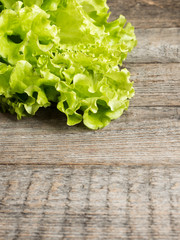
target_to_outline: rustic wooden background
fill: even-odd
[[[91,131],[82,126],[67,127],[65,117],[54,109],[42,110],[35,117],[19,121],[9,114],[0,114],[0,240],[30,240],[47,239],[51,240],[62,239],[154,239],[180,239],[180,80],[180,0],[109,0],[113,19],[122,13],[135,25],[138,42],[138,46],[129,57],[125,64],[132,73],[132,79],[135,83],[136,95],[132,101],[129,110],[119,119],[113,122],[103,130],[97,131]]]

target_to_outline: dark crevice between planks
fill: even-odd
[[[180,64],[180,62],[163,62],[159,61],[155,62],[156,61],[150,62],[152,61],[146,62],[142,62],[138,61],[137,63],[129,61],[128,62],[124,62],[124,65],[119,67],[121,68],[120,69],[124,68],[125,67],[125,68],[129,66],[123,66],[126,64],[129,65],[147,65],[151,64],[152,65],[156,65],[157,64],[162,65],[167,64],[165,65],[174,64]]]
[[[10,167],[15,167],[19,168],[24,167],[41,167],[56,168],[63,167],[61,168],[68,167],[72,167],[70,168],[77,167],[102,167],[100,166],[105,167],[161,167],[166,166],[171,168],[174,167],[180,167],[180,163],[172,163],[174,164],[168,163],[126,163],[128,164],[124,163],[120,162],[121,163],[86,163],[52,163],[42,163],[33,162],[29,163],[7,163],[9,164],[4,163],[0,163],[0,166]]]
[[[137,106],[139,105],[135,106],[137,105],[131,105],[132,108],[180,108],[180,102],[179,105],[145,105]]]

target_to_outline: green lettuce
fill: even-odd
[[[122,15],[116,20],[112,22],[108,22],[109,14],[106,0],[26,0],[22,1],[10,0],[0,0],[0,106],[2,110],[17,114],[18,120],[25,116],[34,115],[40,107],[48,107],[55,103],[58,110],[66,114],[68,125],[75,125],[82,121],[88,128],[93,129],[102,128],[109,124],[111,120],[116,119],[121,116],[124,110],[127,110],[129,103],[129,99],[134,96],[133,82],[130,81],[130,74],[127,69],[119,69],[128,54],[136,45],[136,38],[134,32],[134,27],[129,23],[126,24],[126,19]]]

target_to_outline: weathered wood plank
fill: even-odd
[[[139,108],[135,107],[131,107],[120,119],[112,122],[109,126],[102,130],[96,131],[90,131],[81,125],[72,127],[67,127],[65,117],[60,113],[54,109],[46,109],[41,111],[34,117],[20,121],[15,121],[15,117],[8,114],[0,114],[1,121],[0,134],[0,164],[106,164],[111,165],[115,164],[120,165],[125,164],[148,164],[152,165],[167,164],[179,164],[180,154],[179,148],[180,144],[180,122],[179,120],[180,108],[174,107],[145,107]]]
[[[180,167],[123,167],[68,167],[56,168],[52,166],[47,167],[26,166],[24,167],[0,166],[0,239],[24,239],[111,239],[180,239]]]
[[[110,7],[111,13],[112,11],[111,19],[115,19],[121,14],[125,16],[126,16],[127,20],[131,22],[137,28],[153,28],[158,27],[162,28],[175,27],[180,27],[180,1],[178,0],[155,0],[157,1],[151,0],[108,0],[108,4]]]
[[[138,44],[134,50],[129,54],[127,59],[126,62],[131,63],[169,63],[175,62],[176,63],[180,62],[180,28],[167,28],[163,29],[161,28],[158,28],[154,29],[137,29],[135,30],[138,42]]]
[[[131,106],[180,106],[180,96],[179,92],[180,86],[180,64],[174,64],[126,64],[125,67],[130,71],[131,75],[131,80],[134,81],[134,85],[136,93],[135,97],[131,101]]]

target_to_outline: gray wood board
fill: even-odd
[[[179,92],[180,86],[180,75],[179,71],[180,67],[180,64],[172,63],[166,64],[125,64],[124,66],[130,71],[131,75],[131,80],[134,81],[134,86],[136,93],[134,97],[130,102],[131,106],[141,107],[150,106],[150,107],[155,106],[180,106],[180,96]]]
[[[126,63],[175,63],[180,62],[180,28],[157,28],[153,29],[136,29],[136,33],[138,44],[137,46],[128,56]]]
[[[133,167],[107,167],[103,166],[95,167],[64,167],[60,168],[52,166],[46,167],[31,166],[19,167],[1,167],[0,176],[0,212],[1,216],[0,227],[0,239],[43,239],[47,240],[60,239],[136,239],[179,239],[180,235],[180,167]]]
[[[154,28],[158,27],[159,28],[180,27],[180,1],[178,0],[124,0],[107,0],[108,4],[110,7],[110,11],[112,12],[111,16],[111,20],[117,19],[118,18],[120,14],[124,15],[128,21],[132,23],[137,28]]]
[[[66,118],[55,109],[44,110],[40,112],[34,117],[20,121],[16,121],[8,114],[1,114],[0,143],[0,151],[1,155],[0,160],[0,164],[109,164],[107,165],[115,164],[119,165],[124,164],[180,164],[180,133],[179,108],[175,107],[131,107],[121,118],[112,122],[107,128],[97,131],[90,131],[81,125],[73,127],[66,126]]]

